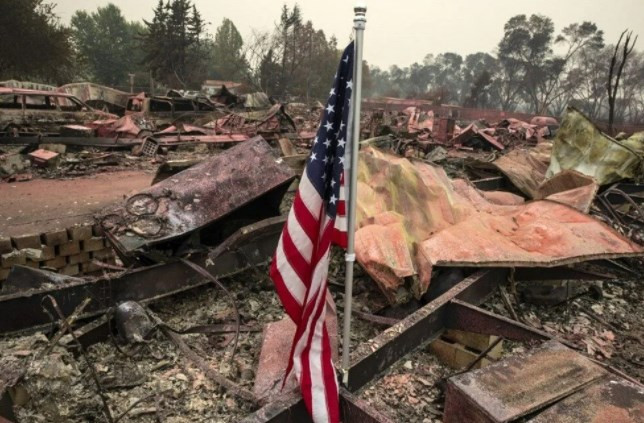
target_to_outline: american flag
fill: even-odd
[[[339,422],[338,383],[333,363],[329,336],[325,322],[327,290],[327,277],[331,242],[346,248],[346,218],[344,184],[344,167],[349,158],[345,153],[348,142],[351,92],[353,88],[353,60],[354,44],[352,43],[344,50],[327,102],[295,199],[279,241],[271,266],[270,273],[281,301],[287,313],[297,326],[291,349],[285,382],[293,373],[299,382],[304,401],[315,423]]]

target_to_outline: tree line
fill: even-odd
[[[0,80],[10,78],[57,84],[87,80],[127,90],[132,76],[138,89],[154,84],[169,88],[199,89],[205,79],[231,80],[245,83],[249,90],[259,90],[286,101],[324,100],[340,54],[338,42],[303,17],[300,8],[283,6],[272,31],[253,31],[245,41],[233,22],[225,17],[213,35],[207,31],[208,23],[191,0],[160,0],[150,12],[150,20],[128,21],[117,6],[108,4],[91,12],[76,11],[67,27],[56,16],[54,4],[44,0],[3,0],[0,4]],[[384,96],[426,99],[434,103],[559,115],[567,105],[574,105],[593,118],[604,119],[613,111],[615,121],[644,123],[644,53],[632,50],[637,38],[627,37],[625,46],[606,45],[603,32],[592,22],[572,23],[557,33],[550,18],[539,15],[517,15],[507,20],[502,38],[493,52],[479,52],[463,56],[454,52],[426,55],[423,60],[406,67],[392,66],[386,70],[363,63],[365,96]]]
[[[560,115],[567,105],[573,105],[594,119],[608,119],[612,107],[615,121],[644,123],[644,53],[631,50],[637,38],[626,41],[628,54],[625,61],[616,45],[606,45],[603,32],[592,22],[571,23],[556,34],[552,19],[539,15],[518,15],[509,19],[504,27],[504,34],[493,53],[479,52],[463,56],[453,52],[425,56],[422,62],[402,68],[395,65],[386,70],[371,66],[369,91],[371,95],[404,98],[422,98],[437,104],[458,104],[466,107],[502,109],[508,111],[521,111],[538,114]],[[618,85],[608,77],[613,59],[618,61],[621,72]]]
[[[258,90],[286,99],[316,100],[324,98],[339,58],[337,41],[314,27],[312,22],[303,18],[299,6],[284,6],[273,31],[255,31],[246,43],[234,23],[225,17],[213,36],[206,30],[207,22],[191,0],[160,0],[151,12],[151,19],[140,22],[127,20],[118,7],[110,3],[89,13],[79,9],[74,13],[69,26],[62,25],[55,13],[55,5],[44,0],[3,0],[0,4],[0,31],[3,41],[0,45],[0,79],[22,79],[59,85],[79,81],[90,81],[127,90],[131,74],[138,88],[145,87],[149,81],[167,88],[199,89],[205,79],[228,80],[244,82],[249,90]]]

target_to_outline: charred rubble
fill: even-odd
[[[42,181],[91,180],[101,175],[116,179],[127,170],[149,175],[150,186],[122,193],[63,227],[33,225],[30,234],[0,226],[0,422],[296,422],[309,421],[294,383],[280,390],[294,325],[282,311],[267,270],[312,143],[322,105],[278,104],[260,93],[241,97],[224,88],[209,97],[170,91],[166,96],[129,95],[91,84],[72,84],[53,92],[0,88],[0,195],[8,199],[13,187]],[[352,355],[348,386],[341,388],[341,407],[345,422],[499,422],[612,421],[638,422],[644,420],[642,274],[644,251],[644,131],[612,137],[572,107],[561,117],[516,115],[482,110],[477,118],[464,117],[456,110],[366,100],[361,123]],[[336,352],[343,350],[337,321],[343,317],[343,252],[335,250],[329,274],[332,310],[326,317]]]

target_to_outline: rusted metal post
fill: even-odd
[[[355,241],[357,189],[357,171],[359,147],[361,99],[362,65],[363,34],[366,22],[366,5],[360,0],[354,8],[354,22],[355,38],[354,69],[352,101],[352,132],[350,156],[350,177],[348,201],[347,251],[345,258],[346,264],[344,310],[343,334],[342,343],[342,383],[346,386],[348,382],[348,373],[350,354],[351,310],[352,304],[353,270],[355,259],[354,239]]]

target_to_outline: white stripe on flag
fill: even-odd
[[[287,288],[290,293],[300,306],[303,304],[306,293],[306,287],[292,267],[284,254],[282,237],[281,236],[276,251],[277,268]]]
[[[294,209],[293,207],[288,216],[287,225],[287,229],[291,239],[307,263],[310,263],[313,249],[313,245],[311,240],[297,220]]]

